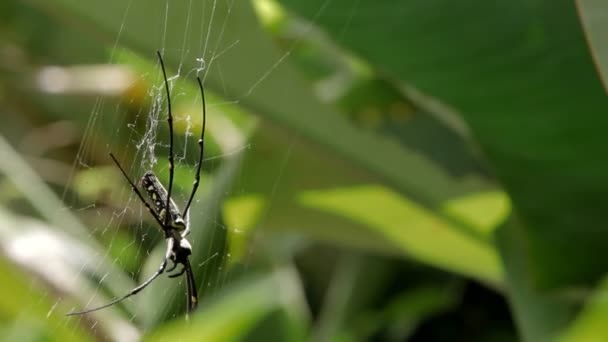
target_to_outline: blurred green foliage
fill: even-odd
[[[608,57],[602,37],[608,5],[596,0],[565,1],[413,1],[331,0],[177,1],[145,0],[73,1],[11,0],[0,3],[0,242],[3,253],[0,276],[0,334],[3,340],[26,340],[341,341],[513,341],[608,341],[604,250],[608,249],[608,230],[603,227],[608,165],[604,158],[607,97],[603,85]],[[199,310],[184,320],[184,282],[161,277],[139,295],[111,308],[81,317],[64,317],[69,310],[98,305],[129,290],[158,267],[165,247],[161,235],[107,156],[114,151],[133,178],[152,168],[162,180],[168,178],[166,108],[156,50],[161,51],[169,70],[176,132],[176,203],[187,198],[194,176],[201,107],[195,76],[204,78],[208,115],[201,189],[191,209],[193,257],[200,299]]]

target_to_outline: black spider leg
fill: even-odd
[[[174,278],[182,275],[182,273],[183,275],[186,269],[186,267],[184,264],[184,267],[178,272],[177,273],[168,275],[169,278]]]
[[[187,314],[191,313],[196,309],[198,302],[198,297],[197,292],[196,285],[192,269],[190,263],[188,259],[186,259],[185,268],[186,273],[187,291]]]
[[[179,263],[175,262],[174,262],[172,266],[168,269],[165,271],[168,273],[172,272],[177,267]]]
[[[80,315],[100,310],[108,307],[118,303],[138,293],[145,288],[150,284],[159,276],[164,272],[170,254],[173,248],[174,242],[174,238],[169,238],[168,243],[167,252],[163,261],[160,265],[159,269],[149,278],[145,282],[131,290],[125,295],[121,297],[115,299],[108,303],[98,307],[91,309],[80,311],[67,313],[66,316]]]
[[[171,103],[170,92],[164,63],[160,51],[156,51],[160,62],[164,80],[167,98],[168,113],[167,118],[170,134],[169,154],[168,158],[169,164],[169,180],[167,196],[165,208],[167,208],[166,214],[165,214],[163,227],[168,226],[169,222],[169,210],[170,206],[173,183],[174,175],[174,169],[173,140],[174,140],[172,108]]]
[[[199,147],[200,151],[198,163],[197,168],[195,175],[195,180],[193,184],[193,188],[188,201],[183,212],[182,217],[186,217],[192,201],[199,186],[200,180],[200,174],[203,160],[204,152],[204,138],[206,122],[206,105],[205,100],[204,89],[200,77],[196,77],[198,82],[202,100],[202,114],[203,120],[202,125],[201,136],[198,142]]]
[[[130,178],[112,153],[109,153],[110,156],[121,172],[130,185],[133,192],[138,196],[141,201],[145,206],[161,227],[164,227],[163,223],[161,219],[144,198],[143,196],[132,180]]]

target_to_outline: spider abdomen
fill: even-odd
[[[168,226],[176,229],[180,231],[186,229],[186,224],[178,208],[172,198],[169,202],[169,210],[166,209],[167,199],[168,194],[166,190],[152,171],[148,171],[141,177],[141,186],[149,195],[152,201],[152,207],[163,223],[168,212],[169,217],[168,220]]]

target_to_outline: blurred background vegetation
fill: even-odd
[[[482,1],[261,0],[247,1],[181,0],[81,1],[8,0],[0,3],[0,306],[0,336],[7,341],[105,340],[258,341],[608,341],[608,308],[606,275],[608,240],[604,199],[608,193],[608,165],[606,137],[608,100],[601,80],[608,67],[605,33],[608,27],[608,5],[596,0]],[[208,113],[204,171],[201,188],[191,210],[194,269],[201,298],[198,311],[185,321],[184,282],[161,277],[140,294],[116,306],[81,317],[64,317],[68,311],[98,305],[125,293],[156,270],[165,248],[162,236],[107,156],[114,151],[134,179],[150,168],[167,180],[166,104],[156,51],[161,50],[169,70],[177,139],[176,201],[181,204],[188,196],[194,174],[201,107],[195,76],[204,77]]]

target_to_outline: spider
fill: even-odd
[[[161,54],[157,50],[157,55],[160,62],[166,91],[168,112],[167,118],[170,134],[169,153],[168,157],[169,167],[169,185],[167,191],[152,171],[146,171],[141,180],[141,185],[151,199],[152,204],[148,203],[139,190],[112,153],[109,154],[134,192],[157,222],[164,234],[167,245],[165,256],[157,271],[143,283],[129,291],[126,295],[115,299],[104,305],[95,308],[67,313],[68,316],[84,314],[103,309],[118,303],[140,292],[164,272],[170,272],[176,269],[179,264],[183,265],[182,269],[176,273],[168,275],[171,279],[186,273],[187,299],[187,315],[196,309],[198,299],[196,285],[189,259],[192,249],[191,245],[185,237],[190,233],[189,209],[199,185],[204,151],[204,139],[206,116],[204,91],[201,79],[197,77],[199,87],[202,99],[202,126],[201,135],[198,143],[200,152],[192,190],[184,210],[180,211],[171,197],[172,193],[174,173],[173,134],[173,121],[169,88],[165,67]],[[169,260],[174,263],[170,268],[166,269]]]

